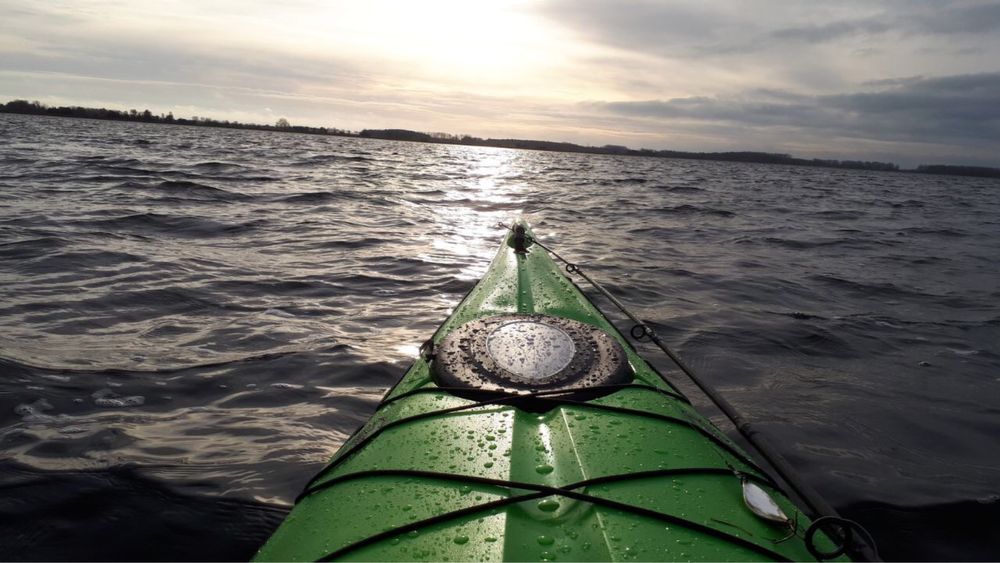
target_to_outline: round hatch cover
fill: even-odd
[[[528,383],[547,381],[566,367],[576,355],[576,347],[571,337],[562,329],[537,321],[514,321],[502,324],[494,329],[487,336],[486,349],[490,357],[498,366],[519,380]]]
[[[625,353],[618,341],[597,327],[569,319],[538,314],[524,315],[502,315],[475,320],[461,326],[447,335],[435,349],[434,372],[439,385],[480,390],[513,391],[590,387],[628,382],[631,378]]]

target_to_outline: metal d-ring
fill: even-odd
[[[807,528],[804,539],[809,552],[820,561],[824,561],[838,557],[846,552],[853,538],[854,529],[858,524],[838,517],[824,516],[817,519]],[[816,534],[824,525],[835,529],[831,532],[826,532],[827,536],[833,541],[841,540],[832,551],[827,552],[820,550],[816,544]]]
[[[649,336],[649,331],[646,325],[641,323],[639,323],[632,326],[630,330],[630,334],[635,340],[640,341],[644,341]]]

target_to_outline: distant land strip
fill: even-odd
[[[36,101],[14,100],[0,106],[0,113],[38,115],[209,127],[287,132],[308,134],[462,145],[564,152],[739,162],[778,164],[834,168],[910,172],[932,174],[1000,178],[1000,168],[936,164],[919,166],[914,169],[902,169],[896,164],[888,162],[797,158],[787,154],[746,151],[730,152],[694,152],[667,150],[635,149],[617,145],[587,146],[572,143],[534,140],[481,138],[467,135],[456,135],[445,133],[426,133],[403,129],[368,129],[353,131],[334,128],[291,125],[285,118],[279,119],[275,125],[252,124],[226,120],[222,121],[204,117],[175,118],[172,113],[156,115],[147,109],[141,112],[134,109],[128,111],[72,106],[51,107]]]

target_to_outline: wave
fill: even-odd
[[[344,344],[333,343],[318,349],[295,348],[252,354],[225,353],[220,355],[222,359],[215,361],[164,366],[151,369],[127,368],[103,366],[91,367],[73,367],[44,365],[8,356],[0,356],[0,365],[6,373],[19,376],[32,375],[50,375],[90,377],[99,376],[141,378],[157,381],[160,376],[202,372],[208,370],[254,363],[267,363],[305,353],[321,352],[325,354],[346,353],[351,348]]]
[[[712,326],[688,331],[683,341],[683,348],[699,350],[725,350],[729,353],[736,353],[773,359],[781,355],[818,357],[842,359],[862,357],[863,351],[857,348],[847,339],[823,327],[808,323],[782,325],[770,323],[764,327],[753,325],[748,326],[736,325]]]
[[[863,211],[855,210],[824,210],[810,213],[809,215],[817,218],[831,220],[858,220],[863,218],[868,214]]]
[[[240,173],[249,168],[246,166],[234,163],[217,161],[206,161],[202,162],[196,163],[190,167],[200,172],[219,173]]]
[[[927,235],[951,238],[964,238],[972,235],[966,231],[960,229],[948,228],[912,227],[899,230],[899,233],[909,235]]]
[[[705,192],[704,188],[694,187],[695,186],[673,185],[657,185],[652,188],[659,190],[675,193],[694,193]]]
[[[640,185],[645,184],[651,181],[648,177],[634,176],[631,177],[603,179],[598,182],[598,184],[607,186],[616,185],[638,184]]]
[[[181,195],[190,198],[203,199],[219,202],[225,202],[244,201],[253,199],[253,196],[237,193],[220,188],[196,182],[183,180],[166,180],[148,187],[151,189],[165,191],[172,195]]]
[[[290,166],[300,167],[313,166],[325,164],[330,164],[340,162],[373,162],[375,159],[369,157],[354,155],[322,154],[311,156],[292,162]]]
[[[761,239],[743,237],[734,242],[741,244],[755,244],[759,242],[769,245],[782,247],[795,250],[809,250],[827,247],[840,247],[858,249],[886,246],[900,246],[901,242],[893,239],[863,238],[843,237],[819,239],[795,239],[780,237],[765,237]]]
[[[889,282],[866,282],[851,280],[828,274],[810,275],[809,279],[826,286],[845,290],[868,297],[916,298],[937,297],[920,291],[905,288]]]
[[[72,224],[83,227],[124,231],[135,234],[192,237],[217,237],[250,232],[259,229],[268,222],[262,219],[240,223],[226,223],[203,217],[171,215],[150,212],[125,215],[109,219],[73,221]]]
[[[373,237],[363,237],[361,238],[347,238],[335,240],[331,239],[312,242],[308,244],[308,247],[320,250],[342,249],[353,250],[369,247],[377,246],[387,242],[387,238]]]
[[[659,208],[655,212],[664,214],[675,215],[702,215],[729,218],[736,216],[736,213],[728,210],[708,207],[703,207],[687,204],[682,204],[684,205],[663,207]]]
[[[0,258],[24,260],[37,257],[66,247],[69,243],[64,238],[53,236],[46,236],[30,239],[0,243]]]
[[[353,194],[349,197],[343,192],[332,192],[324,191],[322,192],[312,192],[302,193],[281,197],[275,201],[286,203],[319,204],[345,199],[365,199],[364,196],[359,197]]]

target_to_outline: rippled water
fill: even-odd
[[[482,274],[501,237],[496,222],[526,215],[544,241],[582,264],[656,327],[673,347],[765,431],[829,502],[871,528],[887,558],[996,559],[1000,544],[990,536],[1000,511],[1000,183],[992,180],[765,165],[550,153],[0,114],[0,552],[0,559],[247,559],[278,522],[306,480],[368,416],[429,335]],[[665,369],[669,365],[648,349],[645,355]]]

